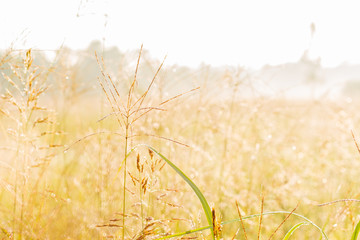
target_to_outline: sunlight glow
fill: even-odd
[[[180,1],[168,1],[164,0],[148,1],[144,0],[124,1],[107,0],[77,1],[69,0],[57,1],[36,0],[32,1],[16,0],[7,2],[0,17],[2,24],[2,37],[0,41],[0,48],[9,47],[12,41],[20,37],[15,47],[22,48],[56,49],[63,44],[75,49],[84,48],[94,39],[105,40],[105,46],[118,46],[122,51],[137,49],[143,43],[153,56],[160,58],[167,54],[168,62],[191,66],[196,66],[202,62],[214,65],[236,64],[257,68],[267,64],[278,64],[297,61],[308,48],[312,58],[321,58],[321,63],[325,66],[335,66],[344,62],[360,63],[360,35],[358,31],[360,27],[359,3],[355,0],[341,1],[290,1],[282,0],[268,1],[264,0],[246,1],[227,0],[223,1],[186,0]],[[311,38],[310,23],[315,23],[316,29],[313,39]]]

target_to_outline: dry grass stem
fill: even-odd
[[[278,226],[275,230],[271,235],[269,238],[269,240],[273,239],[274,236],[278,231],[281,227],[289,218],[294,212],[298,207],[299,206],[299,202],[298,204],[286,217]]]
[[[259,221],[258,235],[257,238],[259,240],[261,235],[262,225],[263,216],[264,206],[264,196],[262,193],[261,204],[261,209]]]
[[[244,221],[243,221],[239,205],[238,201],[234,202],[236,203],[237,210],[240,220],[244,236],[245,240],[249,239],[247,237],[247,236],[244,224]]]
[[[357,141],[352,130],[351,131],[351,132],[354,142],[359,153],[360,155],[360,149]]]

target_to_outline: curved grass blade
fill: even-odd
[[[186,176],[179,168],[168,159],[152,147],[146,144],[140,144],[130,150],[130,151],[126,157],[128,157],[133,150],[140,146],[145,146],[149,149],[155,153],[173,168],[190,186],[193,189],[200,201],[204,210],[209,226],[187,231],[185,232],[167,236],[159,239],[166,239],[178,236],[180,236],[208,229],[210,228],[213,239],[215,239],[214,230],[213,231],[212,213],[208,203],[206,199],[200,190],[191,179]],[[318,229],[322,235],[324,239],[328,240],[328,238],[324,231],[320,227],[314,223],[309,219],[301,215],[293,212],[292,215],[305,219],[307,223],[312,225]],[[262,214],[263,215],[284,214],[288,214],[292,212],[286,211],[276,211],[272,212],[267,212]],[[354,230],[353,236],[351,240],[355,240],[359,234],[360,228],[360,221]],[[222,222],[221,225],[232,223],[241,220],[239,219],[233,219],[233,220]],[[255,215],[251,215],[243,218],[243,220],[261,216],[261,214],[256,214]]]
[[[202,231],[208,229],[210,229],[212,225],[184,232],[166,236],[161,238],[156,239],[158,240],[163,239],[167,239],[197,232]],[[324,239],[329,240],[327,236],[323,230],[317,225],[309,219],[301,215],[296,213],[292,213],[293,216],[296,216],[305,220],[304,224],[306,224],[311,225],[318,229],[322,235],[323,240]],[[266,216],[264,215],[284,214],[289,214],[292,212],[284,211],[274,211],[272,212],[265,212],[261,215]],[[235,222],[240,221],[240,218],[236,218],[228,221],[222,222],[221,225],[229,224]],[[258,217],[262,214],[254,214],[255,215],[250,215],[242,218],[243,220]],[[359,229],[360,231],[360,226]]]
[[[312,225],[319,230],[319,231],[322,235],[322,238],[328,240],[329,240],[325,232],[317,225],[309,219],[304,216],[301,215],[296,213],[292,213],[293,216],[296,216],[301,218],[305,220],[308,224]],[[283,214],[289,214],[292,212],[284,211],[275,211],[271,212],[266,212],[261,215],[266,215]],[[255,215],[250,215],[246,217],[243,217],[243,221],[245,219],[255,218],[253,217],[258,217],[262,214],[253,214]],[[240,219],[234,219],[221,223],[223,224],[227,224],[232,223],[238,221],[240,221]]]
[[[360,228],[360,221],[359,221],[355,228],[351,238],[351,240],[357,240],[359,234]]]
[[[190,230],[183,232],[170,235],[169,235],[159,238],[155,239],[158,240],[169,239],[171,238],[184,236],[185,235],[194,233],[203,231],[211,228],[210,226],[206,226],[206,227],[197,228],[197,229]]]
[[[308,225],[308,223],[306,222],[301,222],[297,224],[292,227],[286,234],[283,239],[284,240],[288,240],[290,237],[294,232],[295,231],[299,228],[304,225]]]
[[[136,148],[140,146],[145,146],[152,151],[162,159],[176,171],[188,184],[193,190],[199,199],[202,205],[209,227],[207,227],[201,230],[209,229],[210,228],[213,239],[215,239],[215,237],[213,227],[212,212],[206,199],[200,190],[190,178],[188,177],[173,163],[159,152],[152,147],[146,144],[140,144],[135,147],[130,151],[128,155]],[[184,233],[187,234],[191,233],[191,231]]]

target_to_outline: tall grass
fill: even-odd
[[[259,98],[241,98],[241,88],[245,81],[237,72],[228,71],[215,82],[203,84],[200,90],[195,89],[166,98],[166,89],[160,84],[170,80],[163,75],[161,81],[157,82],[160,72],[167,69],[162,61],[149,77],[142,72],[142,47],[134,60],[135,71],[127,78],[123,72],[118,75],[106,68],[106,60],[97,55],[99,78],[97,89],[103,90],[103,94],[81,94],[74,68],[65,67],[67,59],[64,54],[51,66],[35,66],[32,51],[16,53],[10,51],[0,58],[2,77],[0,108],[0,203],[0,237],[6,239],[167,239],[171,238],[226,239],[356,239],[358,234],[358,156],[357,127],[360,122],[360,116],[357,112],[358,104],[342,102]],[[232,97],[227,98],[206,92],[214,83],[220,89],[225,89],[223,79],[231,80],[228,88]],[[203,73],[193,78],[206,77],[206,68]]]
[[[31,50],[28,50],[19,65],[13,63],[9,65],[11,71],[11,75],[3,74],[4,79],[8,82],[9,86],[2,97],[4,108],[0,111],[5,117],[5,122],[9,124],[6,130],[8,144],[7,149],[12,150],[9,168],[13,174],[9,176],[11,180],[7,189],[13,197],[12,212],[12,221],[13,237],[22,239],[23,235],[32,236],[33,230],[27,223],[31,222],[37,218],[41,218],[43,214],[41,210],[32,208],[32,205],[38,203],[39,199],[38,192],[47,191],[43,186],[42,179],[47,168],[57,152],[55,149],[62,146],[56,143],[56,136],[62,133],[55,130],[55,121],[53,112],[45,107],[41,106],[39,99],[47,89],[46,82],[46,78],[42,78],[43,72],[37,67],[32,65],[33,61]]]

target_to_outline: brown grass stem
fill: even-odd
[[[269,238],[269,240],[273,239],[273,238],[276,233],[281,227],[289,218],[295,211],[298,207],[299,206],[299,202],[297,205],[285,218],[278,226],[275,230],[271,235]]]
[[[260,240],[262,225],[263,216],[264,206],[264,196],[262,193],[261,204],[261,210],[260,214],[259,223],[258,234],[257,239]]]
[[[241,225],[243,232],[245,240],[249,239],[247,237],[247,236],[245,228],[244,223],[240,209],[238,201],[234,202],[236,203],[237,211],[240,219]]]

